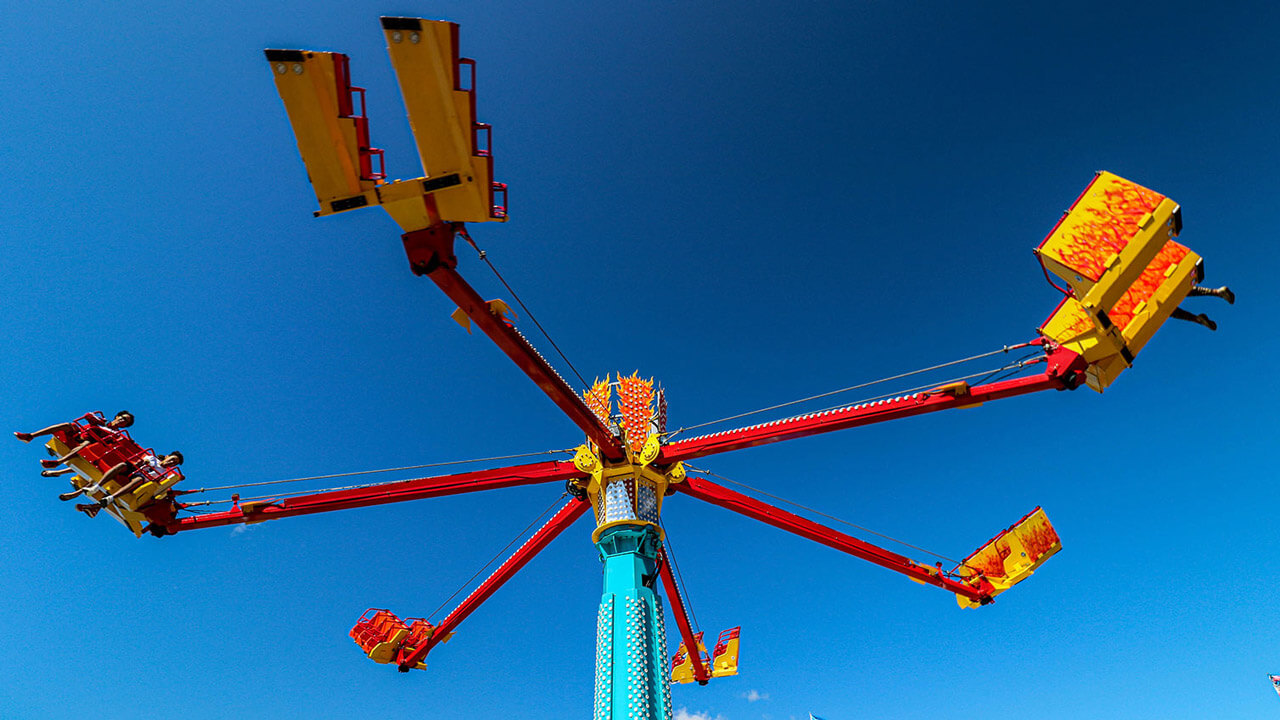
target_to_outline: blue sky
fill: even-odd
[[[739,720],[960,717],[1129,718],[1272,717],[1278,708],[1265,674],[1280,672],[1275,514],[1274,311],[1280,103],[1273,42],[1280,15],[1272,6],[1084,3],[1050,10],[1013,4],[767,3],[405,3],[374,6],[321,2],[192,6],[128,2],[69,10],[59,3],[7,3],[0,49],[4,86],[0,299],[0,412],[6,432],[127,407],[145,446],[182,449],[193,488],[567,448],[582,438],[485,338],[460,331],[436,287],[408,272],[395,225],[376,210],[313,220],[314,200],[261,49],[297,47],[347,52],[393,178],[420,174],[376,17],[410,14],[461,22],[463,53],[479,60],[479,118],[493,124],[496,177],[510,184],[511,222],[471,231],[585,376],[637,370],[667,386],[673,425],[693,424],[1028,340],[1057,301],[1030,252],[1098,169],[1112,170],[1183,204],[1183,241],[1206,258],[1209,285],[1229,283],[1241,298],[1235,307],[1201,299],[1221,331],[1171,322],[1108,392],[1050,393],[720,456],[695,465],[957,558],[1038,504],[1046,507],[1066,547],[1030,580],[979,611],[960,611],[949,595],[686,497],[672,498],[664,518],[701,625],[710,633],[742,624],[742,675],[673,693],[686,715]],[[584,524],[573,527],[431,654],[429,671],[406,676],[364,659],[345,633],[366,607],[429,613],[561,492],[542,486],[138,540],[104,517],[90,521],[56,499],[61,483],[38,477],[38,448],[0,441],[9,512],[0,534],[0,716],[50,718],[180,712],[187,717],[583,717],[589,710],[599,567]],[[469,251],[460,269],[487,298],[506,294]]]

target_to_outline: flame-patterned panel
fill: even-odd
[[[1143,218],[1159,206],[1165,196],[1107,172],[1098,175],[1039,249],[1042,256],[1056,261],[1091,283],[1097,282],[1107,268],[1107,261],[1114,255],[1119,254],[1140,231]]]
[[[1184,279],[1190,272],[1178,272],[1183,265],[1196,263],[1199,258],[1185,246],[1174,241],[1168,241],[1138,278],[1107,313],[1112,323],[1121,329],[1127,341],[1131,342],[1136,339],[1136,328],[1129,327],[1140,314],[1153,311],[1155,305],[1170,303],[1174,306],[1190,291],[1190,283]],[[1040,328],[1043,334],[1064,345],[1075,341],[1095,331],[1095,326],[1090,316],[1076,300],[1068,298]],[[1136,353],[1137,347],[1130,347]]]
[[[1061,549],[1061,540],[1042,509],[1036,509],[985,544],[963,561],[959,569],[962,575],[969,576],[975,573],[981,573],[999,589],[1004,589],[1022,580],[1052,555]]]
[[[586,405],[604,425],[608,428],[612,397],[612,388],[608,373],[603,380],[597,379],[593,384],[590,390],[584,391],[583,398]]]
[[[1061,549],[1061,540],[1042,509],[1038,509],[1012,528],[1013,533],[1017,536],[1022,545],[1028,561],[1036,563],[1046,556]]]

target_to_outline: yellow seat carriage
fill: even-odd
[[[740,626],[723,630],[718,637],[712,653],[708,654],[703,639],[703,633],[699,632],[694,635],[694,642],[704,667],[709,668],[709,676],[713,678],[733,676],[738,674],[738,652],[740,637]],[[671,659],[671,682],[685,684],[697,681],[691,655],[683,641]]]
[[[1180,206],[1168,197],[1107,172],[1100,171],[1035,252],[1044,268],[1066,282],[1070,290],[1059,287],[1066,296],[1039,332],[1082,356],[1090,366],[1085,377],[1088,386],[1101,393],[1126,368],[1202,276],[1202,262],[1198,255],[1174,240],[1182,226]]]
[[[75,420],[65,428],[54,430],[46,446],[50,454],[56,457],[65,457],[75,448],[88,444],[66,460],[66,464],[77,472],[70,481],[75,490],[83,490],[85,496],[101,504],[103,510],[140,537],[148,523],[162,523],[173,519],[176,507],[171,491],[185,476],[176,467],[159,467],[150,460],[157,456],[152,449],[141,447],[126,430],[108,428],[102,413],[94,412]],[[103,483],[103,476],[114,467],[123,463],[131,470]]]

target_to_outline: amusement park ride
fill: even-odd
[[[386,16],[381,23],[425,172],[419,179],[386,181],[381,150],[371,146],[362,89],[351,85],[347,55],[333,52],[270,49],[265,52],[320,206],[317,217],[379,205],[399,224],[411,271],[434,281],[458,307],[455,320],[488,336],[587,436],[571,461],[555,460],[292,496],[239,501],[226,511],[192,514],[178,469],[140,462],[150,453],[96,414],[54,430],[47,448],[60,459],[71,452],[72,486],[135,533],[161,537],[185,531],[540,483],[564,483],[571,497],[453,611],[436,625],[377,609],[364,613],[349,634],[370,659],[406,670],[424,667],[428,653],[550,542],[590,510],[596,522],[592,537],[603,564],[604,587],[597,620],[595,718],[671,718],[670,682],[706,682],[738,672],[738,627],[721,633],[710,651],[690,622],[666,549],[660,519],[666,498],[682,495],[706,501],[951,592],[965,609],[985,605],[1032,573],[1061,547],[1059,537],[1039,507],[950,569],[916,561],[725,487],[685,465],[690,460],[739,449],[1048,390],[1107,389],[1203,276],[1200,257],[1174,240],[1181,229],[1180,207],[1167,197],[1109,173],[1098,173],[1036,251],[1047,277],[1065,296],[1034,339],[1008,349],[1028,348],[1035,356],[1013,367],[1040,369],[1039,373],[972,385],[960,380],[855,404],[696,437],[675,439],[667,428],[667,405],[662,389],[636,375],[601,379],[578,393],[514,326],[503,300],[484,300],[458,272],[457,237],[475,247],[464,223],[506,222],[506,185],[494,182],[489,125],[476,121],[476,62],[460,57],[456,23]],[[659,580],[683,641],[669,661]],[[128,461],[138,472],[102,483],[104,472]]]

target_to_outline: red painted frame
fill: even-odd
[[[985,604],[992,601],[990,594],[943,575],[936,568],[918,563],[905,557],[729,489],[703,478],[690,475],[684,483],[674,486],[678,491],[825,545],[905,575],[915,580],[939,587],[954,593]]]
[[[408,653],[403,653],[396,661],[401,671],[408,671],[422,661],[431,649],[455,630],[458,625],[562,532],[592,508],[589,502],[575,498],[568,501],[555,515],[500,566],[436,627],[427,642]]]
[[[660,575],[684,644],[689,653],[695,680],[701,685],[707,684],[709,676],[700,651],[684,605],[683,599],[679,591],[665,547],[660,548]]]
[[[494,314],[478,293],[456,271],[457,260],[453,252],[454,236],[462,227],[451,225],[436,225],[423,230],[407,233],[402,236],[413,272],[428,276],[465,314],[479,328],[598,446],[607,459],[620,461],[625,455],[618,439],[595,415],[580,397],[519,331]]]
[[[748,427],[673,442],[663,447],[657,463],[672,463],[735,450],[943,410],[969,406],[984,402],[1046,390],[1073,389],[1087,366],[1080,354],[1053,345],[1047,349],[1045,373],[1039,375],[1012,379],[973,387],[961,395],[943,392],[927,392],[851,406],[829,411],[808,414]]]
[[[160,524],[161,535],[196,529],[244,523],[253,523],[281,518],[502,488],[566,480],[585,476],[572,462],[560,461],[545,462],[409,480],[370,487],[324,492],[235,507],[227,511],[179,518]]]

